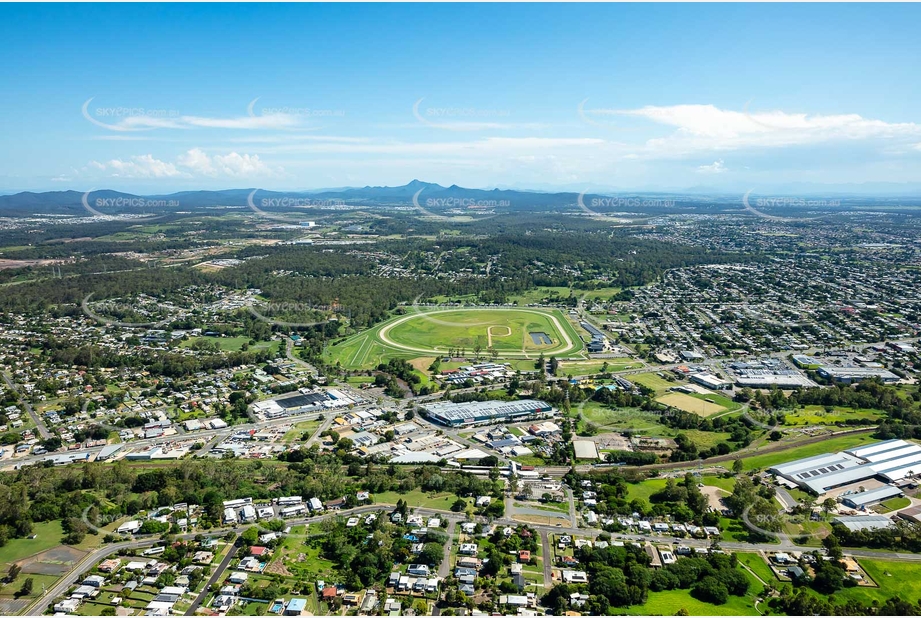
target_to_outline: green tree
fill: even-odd
[[[258,541],[259,536],[257,527],[250,527],[242,533],[241,538],[244,543],[249,546],[255,545]]]
[[[20,596],[28,596],[33,592],[34,582],[33,578],[29,577],[23,582],[22,586],[17,594]]]

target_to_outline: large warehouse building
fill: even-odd
[[[542,401],[529,399],[516,401],[491,401],[460,403],[433,403],[424,405],[423,412],[427,418],[446,426],[464,426],[505,422],[515,422],[549,417],[554,414],[553,407]]]
[[[899,376],[885,369],[879,368],[857,367],[821,367],[816,371],[821,377],[841,383],[848,384],[870,379],[878,379],[884,383],[894,383],[900,380]]]
[[[790,462],[770,468],[772,473],[816,495],[821,495],[833,490],[873,479],[883,483],[896,484],[921,472],[921,444],[895,439],[853,448],[840,453],[820,455]],[[863,497],[854,497],[854,501],[864,502]]]

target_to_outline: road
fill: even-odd
[[[288,359],[308,370],[315,376],[319,375],[317,369],[312,365],[294,355],[293,351],[294,343],[290,338],[286,338],[286,355]]]
[[[2,376],[8,387],[13,391],[19,395],[20,402],[22,403],[27,413],[35,425],[40,435],[43,440],[52,437],[52,435],[38,414],[34,410],[26,398],[19,390],[11,376],[3,371]]]
[[[552,586],[552,557],[553,555],[549,540],[549,533],[545,528],[538,531],[541,537],[542,551],[542,557],[544,580],[544,590],[549,591]]]
[[[191,616],[195,614],[197,610],[202,604],[210,592],[212,585],[216,583],[221,577],[229,565],[231,561],[239,551],[239,547],[234,545],[212,574],[208,581],[198,596],[186,612],[185,616]]]
[[[781,504],[785,510],[789,511],[799,504],[797,500],[784,488],[778,485],[775,489],[775,495],[777,499]]]
[[[575,503],[574,494],[572,488],[567,488],[566,491],[568,497],[569,505],[569,516],[572,528],[577,528],[577,519]]]
[[[438,570],[438,576],[443,579],[449,576],[450,570],[450,555],[454,540],[454,532],[456,527],[457,521],[456,519],[449,519],[446,531],[447,531],[448,539],[444,546],[443,560]]]

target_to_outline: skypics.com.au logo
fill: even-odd
[[[471,131],[506,128],[508,123],[502,122],[497,122],[496,119],[506,119],[511,116],[511,112],[507,110],[488,109],[466,106],[427,107],[421,108],[424,97],[417,100],[412,107],[413,116],[420,124],[437,129],[456,131]]]
[[[115,326],[127,328],[162,328],[177,318],[174,314],[154,321],[124,321],[125,317],[129,316],[133,317],[148,318],[155,313],[162,313],[164,307],[161,303],[147,308],[143,303],[135,302],[122,302],[114,300],[99,301],[94,309],[90,304],[94,293],[90,293],[81,301],[81,308],[84,314],[101,324],[107,326]]]
[[[97,208],[115,208],[119,210],[131,208],[145,211],[168,208],[174,209],[179,207],[179,200],[154,200],[142,197],[133,196],[123,197],[100,197],[90,201],[90,194],[94,192],[91,190],[84,193],[80,201],[86,211],[95,217],[125,221],[150,221],[154,219],[162,219],[165,215],[140,214],[134,215],[104,213]]]
[[[677,204],[674,200],[651,198],[627,197],[594,197],[589,200],[590,207],[585,201],[586,194],[584,190],[577,198],[577,205],[584,212],[592,217],[608,219],[617,222],[628,222],[628,219],[619,218],[613,215],[599,212],[595,208],[612,208],[617,209],[649,207],[673,207]]]
[[[142,131],[171,126],[182,116],[178,110],[168,109],[153,109],[141,107],[126,107],[122,106],[106,107],[98,106],[91,109],[89,104],[93,101],[93,97],[85,101],[81,108],[82,116],[92,124],[107,130],[121,132]]]
[[[246,306],[249,313],[258,320],[265,323],[287,329],[292,329],[312,327],[338,321],[350,315],[350,310],[337,304],[321,304],[294,302],[269,302],[250,305]]]
[[[305,117],[318,118],[342,118],[346,116],[346,110],[328,109],[322,109],[304,106],[259,107],[258,112],[255,107],[257,101],[262,97],[256,97],[247,106],[247,113],[249,117],[270,116]]]
[[[783,541],[792,539],[796,542],[804,542],[808,539],[823,538],[829,534],[827,528],[816,524],[827,519],[829,511],[798,508],[792,511],[778,511],[774,510],[776,504],[766,500],[745,508],[741,515],[741,519],[745,526],[754,533],[766,538],[771,538]]]
[[[754,199],[756,205],[752,205],[750,197],[755,189],[751,189],[743,195],[742,202],[745,210],[763,219],[776,222],[795,222],[812,221],[823,218],[825,215],[810,217],[788,217],[766,214],[760,208],[836,208],[841,206],[840,200],[819,200],[796,197],[780,197],[760,198]]]
[[[419,199],[425,188],[417,191],[412,198],[412,202],[415,209],[427,218],[443,221],[460,222],[458,223],[487,220],[499,215],[494,208],[507,208],[511,206],[511,200],[478,200],[471,198],[431,198],[424,200],[425,207]],[[445,208],[455,216],[446,216],[433,213],[428,208]]]
[[[306,197],[296,197],[264,198],[259,201],[261,208],[256,205],[255,195],[261,189],[254,189],[247,198],[247,206],[260,217],[289,225],[298,225],[298,223],[290,218],[280,215],[271,214],[261,209],[264,208],[320,209],[336,209],[346,207],[346,201],[339,199],[321,199]]]

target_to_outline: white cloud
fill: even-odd
[[[258,155],[243,154],[232,152],[226,155],[218,155],[210,156],[199,148],[194,148],[178,158],[179,164],[200,175],[245,178],[275,175],[279,170],[275,170],[260,159]]]
[[[112,177],[127,178],[165,178],[178,177],[188,175],[178,169],[175,164],[155,159],[151,154],[134,156],[127,160],[121,159],[113,159],[104,163],[93,161],[89,164],[98,169],[109,172]]]
[[[276,169],[267,164],[257,155],[233,152],[223,155],[210,155],[199,148],[194,148],[176,158],[175,163],[155,159],[151,154],[134,156],[129,159],[113,159],[106,162],[91,161],[89,165],[98,170],[110,173],[112,177],[130,178],[215,177],[238,178],[253,178],[277,175],[282,172],[281,168]]]
[[[697,173],[717,174],[722,173],[727,171],[727,168],[725,167],[722,159],[720,159],[708,165],[702,165],[697,168]]]
[[[92,124],[105,129],[118,132],[147,131],[157,129],[183,129],[206,128],[241,130],[266,129],[287,129],[301,125],[302,117],[295,114],[279,113],[241,116],[228,118],[182,115],[174,110],[146,110],[142,108],[130,109],[97,107],[90,111],[89,106],[92,98],[83,103],[82,112],[85,119]]]
[[[670,106],[649,106],[628,110],[604,109],[592,110],[593,114],[612,116],[619,115],[649,120],[657,124],[675,128],[674,134],[664,137],[649,139],[645,144],[645,158],[685,156],[704,151],[731,150],[754,147],[780,147],[815,144],[836,140],[909,139],[921,135],[921,125],[913,122],[891,123],[880,120],[865,118],[857,114],[815,115],[779,111],[757,112],[726,110],[712,105],[687,104]]]

